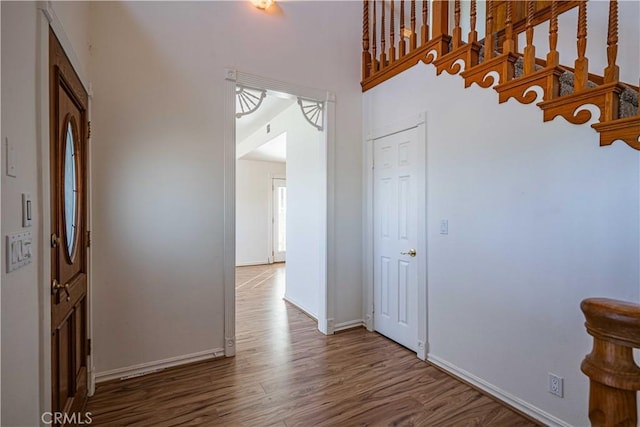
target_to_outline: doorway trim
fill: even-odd
[[[424,283],[418,283],[418,346],[417,356],[422,360],[426,360],[428,349],[428,319],[427,315],[428,305],[428,244],[428,230],[427,203],[428,199],[427,184],[427,143],[426,112],[374,128],[368,134],[365,141],[365,199],[364,244],[364,289],[365,325],[368,331],[375,330],[374,317],[374,178],[373,146],[375,140],[411,129],[417,128],[418,143],[424,145],[424,161],[422,165],[424,172],[424,186],[425,192],[424,203],[418,203],[418,217],[425,218],[425,226],[424,233],[418,232],[418,250],[425,252],[424,262],[418,264],[418,277],[424,277]]]
[[[242,72],[235,69],[224,69],[224,76],[224,203],[224,251],[223,270],[225,318],[224,322],[225,356],[234,356],[236,342],[235,333],[235,211],[236,187],[235,189],[236,161],[235,109],[236,86],[238,84],[258,89],[284,93],[324,103],[324,124],[322,132],[322,157],[320,161],[323,166],[321,170],[323,183],[320,196],[321,214],[321,246],[319,250],[321,270],[319,295],[318,330],[324,334],[334,334],[334,298],[335,270],[334,191],[335,161],[335,96],[334,92],[304,87]]]
[[[68,37],[50,2],[40,0],[37,5],[39,12],[37,16],[37,42],[36,103],[38,150],[37,154],[38,170],[37,210],[40,220],[37,226],[38,245],[37,252],[39,258],[38,267],[38,295],[40,311],[39,336],[39,398],[40,414],[51,410],[52,405],[51,398],[51,309],[50,305],[51,291],[51,262],[49,242],[51,233],[50,217],[51,213],[50,192],[50,142],[49,57],[49,28],[55,34],[79,78],[88,95],[87,118],[91,121],[91,108],[93,95],[90,84]],[[87,292],[89,299],[87,318],[87,339],[93,339],[93,310],[92,287],[93,281],[92,270],[92,251],[88,247],[87,260]],[[91,154],[92,148],[91,137],[86,142],[87,158],[87,202],[89,213],[87,220],[87,229],[91,231],[93,219],[91,183],[92,171]],[[95,389],[94,353],[92,350],[87,362],[88,395],[93,396]]]

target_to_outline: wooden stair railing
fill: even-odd
[[[618,16],[618,0],[609,0],[609,9],[606,48],[608,64],[601,77],[589,72],[589,62],[586,56],[587,38],[587,0],[552,1],[524,0],[486,0],[486,15],[478,17],[477,0],[469,0],[469,14],[462,13],[460,0],[453,0],[453,28],[449,35],[449,0],[433,0],[430,11],[428,0],[421,2],[421,23],[417,30],[416,0],[363,0],[363,16],[362,91],[366,91],[422,61],[426,64],[434,63],[438,75],[445,71],[463,76],[466,87],[476,84],[484,88],[494,87],[498,94],[500,104],[512,98],[524,104],[536,102],[543,111],[543,120],[548,121],[560,116],[574,124],[584,124],[592,119],[591,110],[582,107],[588,104],[595,105],[599,111],[598,122],[591,126],[600,134],[600,146],[606,146],[620,139],[636,150],[640,150],[640,109],[633,103],[623,118],[619,109],[621,94],[634,87],[619,80],[620,71],[617,62],[619,29]],[[578,7],[577,34],[577,54],[572,68],[561,64],[558,49],[558,15]],[[546,61],[535,56],[539,47],[534,45],[534,26],[549,21]],[[478,18],[485,20],[484,40],[479,40],[476,25]],[[517,49],[517,35],[525,31],[526,44],[521,54]],[[410,30],[405,27],[405,1],[410,1]],[[462,19],[469,22],[469,32],[465,41],[462,34]],[[573,87],[569,94],[564,89],[572,74]],[[396,20],[399,21],[400,32],[396,34]],[[400,1],[399,16],[397,14],[396,1]],[[386,38],[387,26],[389,31],[389,47]],[[522,72],[516,66],[522,61]],[[377,23],[378,11],[382,20]]]
[[[527,44],[525,48],[524,65],[524,74],[523,78],[512,80],[501,84],[495,87],[499,95],[499,102],[502,103],[513,97],[522,103],[527,104],[534,102],[537,98],[537,93],[528,90],[533,86],[540,86],[543,90],[542,100],[547,101],[559,97],[560,89],[559,78],[565,71],[559,67],[559,54],[557,50],[558,14],[558,1],[552,1],[550,13],[549,28],[549,51],[547,58],[546,67],[536,71],[535,47],[533,43],[533,36],[534,32],[533,23],[534,12],[533,1],[527,0],[527,23],[526,36]]]
[[[544,121],[549,121],[560,115],[568,121],[575,124],[583,124],[591,119],[591,112],[585,109],[580,110],[581,105],[594,104],[600,109],[599,121],[608,122],[618,118],[619,96],[624,89],[617,78],[612,78],[603,84],[593,88],[588,88],[588,60],[586,56],[587,38],[587,1],[581,1],[578,6],[577,43],[577,57],[575,61],[574,84],[574,92],[569,95],[537,104],[542,108]],[[617,11],[617,0],[610,0],[610,4],[615,5],[615,10]],[[610,14],[609,25],[609,32],[612,32],[611,18]],[[615,17],[616,23],[615,30],[617,34],[617,12]],[[609,65],[615,67],[615,56],[613,56],[614,63]]]
[[[461,17],[460,0],[455,0],[454,15],[454,22],[452,51],[434,61],[438,75],[445,70],[451,74],[457,74],[462,70],[461,61],[465,63],[465,69],[472,67],[478,64],[479,56],[479,52],[482,46],[478,43],[476,27],[477,13],[477,4],[476,0],[470,0],[470,30],[467,43],[463,43],[462,38],[462,30],[460,24]]]
[[[581,307],[586,319],[585,325],[588,333],[593,336],[593,350],[582,362],[581,369],[590,378],[589,418],[593,427],[637,427],[636,393],[640,388],[640,369],[633,360],[633,348],[640,348],[640,305],[604,298],[591,298],[582,301]]]
[[[506,35],[502,45],[502,53],[495,56],[493,47],[494,41],[493,35],[494,30],[493,26],[494,16],[493,0],[487,0],[487,6],[486,33],[484,51],[484,61],[477,66],[465,70],[461,75],[465,81],[465,87],[469,87],[474,83],[484,88],[488,88],[498,83],[505,83],[511,80],[515,77],[515,64],[518,58],[515,54],[515,42],[513,38],[512,25],[512,13],[514,1],[506,0],[506,12],[505,21]],[[494,76],[494,73],[498,75],[497,80]]]
[[[512,13],[512,30],[516,35],[526,31],[528,22],[529,8],[525,1],[520,0],[515,3]],[[506,29],[505,27],[506,7],[506,0],[495,0],[494,13],[500,18],[495,21],[494,30],[496,33],[496,37],[499,43],[504,41]],[[551,13],[550,0],[534,1],[534,7],[533,24],[534,26],[551,20]],[[557,16],[576,7],[580,0],[563,0],[556,3],[556,10]]]

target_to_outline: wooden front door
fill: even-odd
[[[82,410],[87,400],[87,371],[89,351],[87,329],[87,249],[88,245],[87,224],[87,158],[86,143],[88,136],[87,112],[88,96],[78,77],[55,35],[50,31],[49,40],[50,84],[50,114],[51,248],[51,345],[52,367],[52,412],[76,413]]]

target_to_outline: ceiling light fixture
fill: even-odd
[[[260,9],[267,10],[274,2],[275,4],[275,0],[250,0],[252,4],[256,7]]]

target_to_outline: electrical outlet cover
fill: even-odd
[[[548,392],[563,399],[563,378],[556,375],[552,373],[548,373]]]

